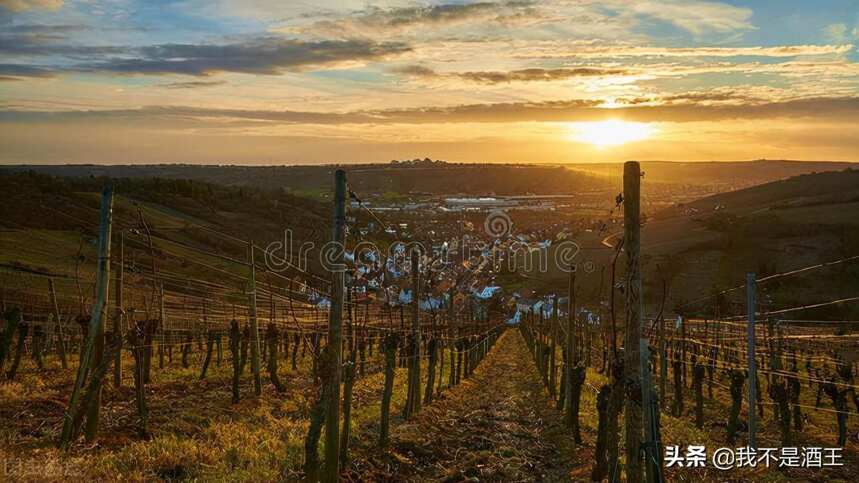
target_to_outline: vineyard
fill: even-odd
[[[577,259],[563,261],[564,285],[526,295],[501,283],[501,266],[516,259],[517,242],[510,227],[462,236],[462,228],[423,230],[401,244],[368,233],[370,224],[393,230],[396,224],[366,206],[339,169],[334,175],[333,217],[311,213],[294,225],[281,214],[296,243],[317,243],[304,254],[265,244],[251,223],[241,232],[122,193],[122,183],[106,182],[99,198],[92,192],[49,212],[72,229],[34,229],[31,221],[9,221],[2,235],[0,353],[0,475],[19,481],[97,480],[384,481],[852,481],[859,466],[859,321],[802,319],[813,309],[859,303],[859,296],[831,298],[784,307],[766,298],[766,287],[805,279],[824,285],[833,272],[859,264],[859,255],[743,279],[724,290],[701,289],[695,298],[677,302],[668,279],[643,280],[639,164],[630,161],[611,216],[622,231],[611,236],[606,222],[598,228],[605,263],[585,274]],[[597,296],[583,295],[582,279],[600,273]],[[730,468],[719,468],[712,456],[720,448],[731,448]],[[707,452],[702,465],[688,451],[699,445]]]

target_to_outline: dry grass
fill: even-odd
[[[72,476],[93,480],[157,481],[184,480],[224,481],[268,481],[299,479],[304,456],[303,441],[307,429],[308,395],[311,383],[308,357],[294,372],[283,362],[280,372],[288,390],[280,395],[267,383],[260,398],[253,398],[251,378],[246,373],[241,386],[243,401],[234,405],[230,403],[230,366],[225,362],[219,367],[212,366],[206,381],[198,381],[200,361],[194,356],[191,368],[184,369],[177,359],[162,371],[157,370],[157,357],[153,362],[153,381],[147,388],[151,436],[147,439],[138,438],[136,411],[130,373],[126,372],[122,388],[105,387],[99,440],[91,446],[81,441],[66,454],[55,448],[61,426],[67,396],[70,391],[73,373],[52,366],[40,374],[28,369],[20,375],[20,381],[0,385],[0,461],[4,461],[6,474],[22,481],[60,481]],[[380,374],[371,374],[356,381],[354,392],[353,433],[355,441],[369,437],[361,432],[376,430],[383,379]],[[393,406],[398,409],[404,399],[404,375],[398,374]]]
[[[308,357],[295,372],[282,362],[281,373],[288,390],[280,395],[266,383],[262,397],[253,399],[250,376],[243,376],[241,403],[230,404],[230,367],[226,359],[218,368],[213,363],[206,381],[198,381],[199,354],[193,354],[191,368],[183,369],[177,358],[162,372],[154,361],[152,385],[148,386],[151,438],[138,438],[131,375],[126,370],[123,388],[105,388],[100,439],[94,444],[78,443],[66,454],[55,448],[73,376],[72,370],[62,371],[52,356],[45,371],[37,372],[27,363],[16,382],[0,384],[0,470],[16,481],[64,481],[70,478],[105,481],[293,481],[300,478],[310,389]],[[354,455],[343,476],[350,480],[402,481],[451,480],[589,480],[597,431],[596,390],[606,382],[604,376],[589,369],[581,405],[582,445],[574,445],[538,376],[531,357],[517,331],[507,331],[473,376],[454,389],[447,389],[413,421],[404,422],[399,415],[405,398],[405,369],[398,370],[392,407],[392,441],[390,451],[380,452],[376,446],[383,375],[375,373],[358,380],[354,390],[352,447]],[[780,471],[773,469],[723,471],[673,468],[667,472],[669,481],[855,481],[851,475],[858,469],[856,436],[848,441],[843,468]],[[691,391],[686,390],[687,413],[682,417],[661,416],[664,445],[702,444],[711,450],[725,445],[725,423],[729,402],[726,390],[715,386],[715,400],[705,399],[705,428],[698,430],[693,424]],[[797,437],[796,446],[835,446],[835,416],[827,411],[807,411],[806,429]],[[779,432],[769,407],[760,427],[760,445],[778,446]],[[803,385],[803,403],[814,406],[814,393]],[[856,418],[850,418],[849,427],[856,434]],[[378,353],[369,366],[378,367]]]

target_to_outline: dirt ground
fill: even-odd
[[[583,478],[590,467],[593,435],[585,428],[585,444],[575,449],[569,430],[563,426],[561,413],[553,408],[519,330],[507,330],[472,376],[424,409],[414,420],[401,422],[392,428],[390,451],[381,455],[370,446],[357,449],[349,474],[352,480],[399,481],[568,481],[578,474]]]

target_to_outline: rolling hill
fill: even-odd
[[[423,160],[388,164],[348,165],[350,187],[360,193],[405,195],[410,193],[488,195],[561,194],[606,189],[612,186],[603,176],[556,167],[534,165],[460,164]],[[245,186],[267,190],[283,190],[295,194],[324,198],[330,192],[335,166],[244,166],[222,165],[15,165],[0,168],[11,171],[28,171],[59,176],[79,177],[148,178],[184,179],[230,186]]]

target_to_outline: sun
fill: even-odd
[[[608,120],[596,122],[578,122],[569,124],[570,138],[577,141],[588,143],[601,148],[620,145],[650,138],[655,131],[654,127],[646,123],[632,122],[617,120]]]

